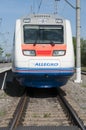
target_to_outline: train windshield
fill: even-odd
[[[52,43],[59,44],[63,44],[64,42],[64,35],[63,26],[61,25],[52,26],[54,25],[50,26],[47,25],[47,26],[42,25],[44,26],[40,25],[39,27],[39,25],[37,26],[25,25],[23,29],[24,29],[24,43],[27,44],[41,44],[39,43],[44,44],[48,44]]]

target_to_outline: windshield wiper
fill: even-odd
[[[38,35],[34,41],[33,45],[36,46],[36,45],[38,41]]]
[[[55,43],[52,41],[50,41],[50,44],[53,46],[55,46]]]

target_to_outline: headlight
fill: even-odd
[[[34,50],[23,50],[23,54],[27,56],[35,56],[36,55]]]
[[[53,56],[61,56],[65,55],[66,51],[64,50],[54,50],[53,52]]]
[[[56,17],[56,21],[55,19],[56,23],[63,23],[63,20],[61,19],[57,19]]]
[[[30,18],[26,18],[22,21],[25,23],[30,23],[31,21],[31,19]]]

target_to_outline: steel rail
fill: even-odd
[[[65,98],[61,93],[60,91],[62,90],[59,90],[59,93],[58,93],[63,103],[71,116],[75,124],[82,130],[86,130],[85,126],[84,126],[83,122],[78,116],[75,111]]]
[[[9,129],[10,130],[14,130],[12,129],[17,128],[19,122],[22,114],[25,107],[25,106],[27,99],[26,92],[21,98],[18,105],[14,116],[13,119],[11,126]]]

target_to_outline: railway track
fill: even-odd
[[[81,129],[82,130],[86,130],[82,122],[79,118],[76,113],[64,97],[64,95],[63,97],[60,90],[57,94],[56,92],[55,95],[40,95],[41,94],[40,92],[38,97],[34,92],[32,97],[28,94],[26,94],[21,98],[16,110],[14,113],[13,119],[11,121],[9,126],[9,130],[20,130],[21,127],[21,130],[35,129],[43,129],[41,128],[45,127],[44,129],[55,127],[58,130],[58,129],[61,130],[65,129],[68,130],[77,130]]]
[[[55,126],[57,127],[60,126],[68,126],[68,130],[70,126],[74,126],[72,128],[76,129],[80,128],[82,130],[86,130],[86,129],[83,124],[81,120],[80,120],[75,112],[67,102],[66,102],[64,96],[63,98],[61,94],[53,97],[52,96],[47,98],[43,97],[38,97],[32,96],[34,97],[29,97],[29,95],[23,95],[26,97],[22,97],[21,102],[20,100],[19,105],[14,113],[13,118],[10,122],[8,126],[8,128],[6,128],[6,130],[9,129],[11,130],[16,129],[19,127],[17,126],[21,126],[21,130],[27,126],[26,130],[27,129],[31,127],[30,126],[34,128],[33,126],[40,126],[38,127],[45,126],[49,126],[51,128]],[[20,110],[18,110],[19,108],[19,106],[21,106],[20,109],[22,108],[22,110],[20,114],[19,114]],[[66,103],[66,104],[64,108],[65,101]],[[81,74],[86,74],[85,72]],[[24,104],[21,103],[25,102],[24,103]],[[19,111],[18,114],[17,111],[18,111]],[[69,114],[72,113],[73,113],[74,114]],[[0,128],[1,130],[3,129],[1,128]],[[22,101],[25,100],[27,101]],[[23,109],[22,107],[23,104]],[[61,130],[63,129],[62,127]],[[16,116],[16,112],[17,114]],[[15,122],[14,120],[15,118]],[[24,99],[25,98],[27,99]],[[72,112],[71,111],[72,109]]]

